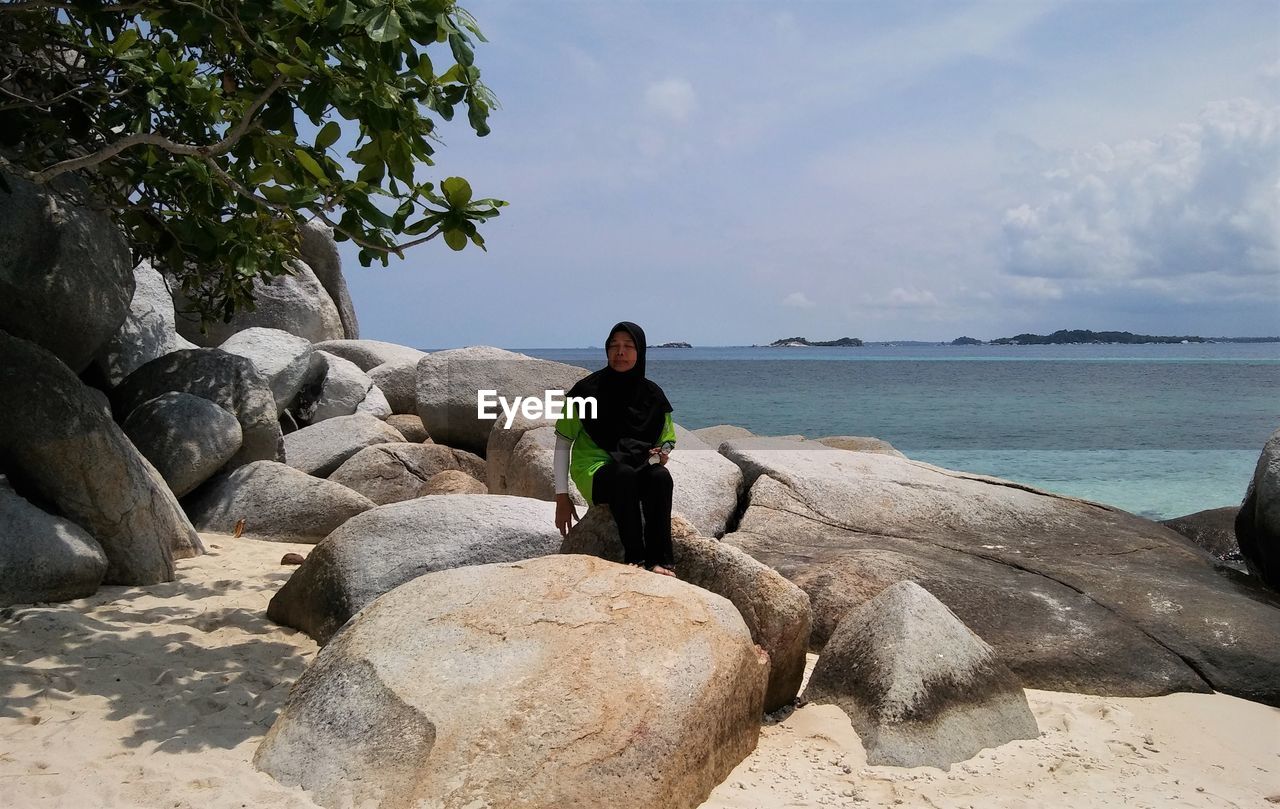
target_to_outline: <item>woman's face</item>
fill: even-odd
[[[606,345],[606,352],[610,368],[617,372],[628,372],[637,364],[637,349],[634,341],[630,334],[624,331],[619,331],[611,335]]]

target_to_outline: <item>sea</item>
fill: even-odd
[[[739,425],[759,435],[854,435],[881,438],[911,458],[947,468],[991,475],[1114,506],[1154,519],[1166,519],[1205,509],[1240,504],[1266,438],[1280,426],[1280,344],[1195,343],[1118,345],[977,346],[871,344],[857,348],[692,347],[648,350],[647,375],[665,389],[677,422],[690,430],[720,424]],[[517,349],[529,355],[595,369],[604,366],[603,348]]]

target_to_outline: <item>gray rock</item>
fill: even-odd
[[[353,517],[374,507],[373,503],[361,495],[339,484],[311,476],[283,464],[269,461],[259,461],[240,468],[212,482],[201,490],[188,505],[193,522],[202,531],[233,533],[238,522],[243,519],[243,536],[263,540],[315,544]]]
[[[818,645],[843,614],[897,581],[910,578],[924,585],[994,648],[1028,687],[1123,696],[1142,696],[1211,688],[1269,704],[1280,702],[1280,647],[1273,642],[1280,601],[1243,577],[1219,574],[1211,560],[1170,529],[1112,508],[1041,492],[1019,484],[947,470],[892,456],[824,448],[815,442],[770,449],[753,448],[753,440],[722,444],[722,452],[740,464],[753,487],[739,530],[724,538],[798,583],[810,596],[814,612],[813,644]]]
[[[695,525],[702,536],[722,537],[738,505],[739,496],[743,486],[743,474],[736,465],[721,455],[690,431],[676,425],[677,442],[675,450],[670,454],[667,466],[673,480],[673,512],[682,515]]]
[[[412,499],[427,494],[425,488],[429,480],[442,471],[457,470],[483,483],[486,476],[486,462],[474,454],[437,444],[412,444],[407,443],[382,443],[362,449],[350,457],[328,477],[333,481],[349,487],[381,505]]]
[[[337,309],[311,268],[305,262],[294,260],[287,263],[289,272],[267,282],[255,281],[253,291],[256,306],[253,311],[241,310],[227,324],[220,321],[202,325],[197,317],[190,312],[190,304],[179,294],[175,295],[179,334],[197,345],[208,347],[218,346],[235,333],[251,327],[262,327],[283,330],[314,343],[344,337],[344,332]]]
[[[296,686],[255,756],[255,765],[285,784],[301,786],[322,806],[352,805],[582,809],[617,807],[693,809],[752,751],[757,741],[765,669],[737,612],[726,600],[679,582],[584,557],[558,556],[515,564],[485,565],[423,576],[376,601],[318,655]]]
[[[133,410],[122,425],[126,435],[162,476],[175,496],[182,497],[210,478],[236,454],[242,444],[242,430],[234,415],[208,400],[188,394],[170,392],[148,401]]]
[[[417,414],[417,359],[408,358],[388,362],[377,366],[369,370],[369,375],[386,396],[394,414]]]
[[[367,372],[378,366],[390,363],[411,362],[415,363],[427,354],[423,351],[402,345],[375,340],[361,339],[341,339],[324,341],[315,345],[316,348],[351,361]]]
[[[3,176],[11,191],[0,191],[0,329],[48,349],[76,373],[83,371],[125,321],[134,291],[133,264],[126,240],[104,211],[91,209],[76,185],[61,183],[57,193],[7,173]]]
[[[177,351],[151,361],[136,370],[111,393],[113,409],[120,420],[124,420],[138,406],[167,392],[185,393],[207,399],[235,415],[243,431],[241,448],[222,470],[228,471],[256,460],[282,460],[283,442],[275,401],[267,382],[250,359],[215,349],[191,349]]]
[[[857,436],[828,436],[814,440],[831,447],[852,451],[869,452],[892,455],[906,458],[904,454],[894,448],[890,443],[877,438]]]
[[[542,400],[548,390],[567,390],[589,372],[574,366],[531,358],[524,355],[487,346],[480,346],[437,352],[421,359],[417,366],[417,411],[435,441],[477,453],[485,452],[490,429],[499,422],[477,418],[478,390],[491,390],[513,402],[515,396],[534,396]]]
[[[837,705],[848,714],[867,751],[867,762],[873,766],[938,767],[947,771],[951,764],[969,759],[983,749],[1017,740],[1038,738],[1039,730],[1019,681],[998,658],[992,648],[970,630],[938,600],[914,582],[901,581],[843,619],[817,663],[805,692],[806,701]]]
[[[555,501],[554,472],[554,456],[555,438],[554,427],[543,420],[527,419],[518,414],[509,428],[501,421],[497,422],[490,432],[486,450],[487,478],[490,493],[503,494]],[[570,483],[569,494],[574,503],[584,509],[589,505],[575,487]]]
[[[1244,569],[1243,557],[1238,546],[1235,533],[1235,524],[1240,508],[1234,506],[1201,511],[1175,518],[1161,521],[1161,524],[1177,532],[1219,561],[1229,564],[1238,569]]]
[[[284,436],[285,451],[288,465],[312,475],[326,477],[363,448],[378,444],[391,443],[404,443],[401,434],[380,420],[367,414],[359,413],[325,420]]]
[[[398,414],[393,414],[384,421],[403,435],[406,441],[412,443],[422,443],[432,441],[420,418],[416,415]]]
[[[458,495],[445,497],[425,497],[378,507],[352,519],[321,541],[270,602],[267,617],[278,623],[300,629],[323,645],[354,614],[381,595],[423,574],[465,566],[522,560],[557,553],[562,539],[554,526],[554,505],[542,501],[497,495]]]
[[[445,470],[436,474],[426,481],[421,491],[421,496],[467,494],[488,494],[487,485],[459,470]]]
[[[702,428],[692,431],[702,442],[717,450],[722,443],[729,440],[756,437],[749,430],[735,425],[716,425],[710,427]]]
[[[313,406],[308,409],[306,415],[309,423],[314,424],[324,420],[355,413],[360,403],[364,401],[374,384],[371,378],[351,362],[336,356],[320,352],[325,362],[325,370],[320,386],[318,397]]]
[[[811,622],[809,598],[803,591],[776,572],[736,548],[716,540],[686,533],[692,526],[677,518],[673,520],[673,549],[678,577],[684,581],[729,599],[740,612],[756,644],[768,654],[770,669],[763,710],[771,712],[790,704],[799,691],[803,679]],[[563,554],[586,554],[622,564],[623,551],[616,525],[607,506],[592,507],[571,529],[559,549]]]
[[[48,514],[19,496],[6,484],[0,485],[0,606],[69,600],[90,595],[96,591],[107,568],[107,559],[100,545],[79,526],[69,520]]]
[[[369,414],[383,421],[392,415],[392,410],[384,394],[375,384],[369,390],[364,399],[357,405],[356,412]]]
[[[133,269],[135,288],[126,318],[116,333],[108,340],[94,362],[110,385],[117,385],[132,372],[151,360],[178,350],[197,347],[177,333],[173,300],[166,278],[145,259]]]
[[[1239,547],[1250,572],[1274,591],[1280,591],[1280,430],[1273,432],[1264,445],[1235,523],[1235,532]]]
[[[345,338],[358,340],[360,331],[355,311],[342,270],[339,252],[333,237],[333,230],[320,219],[311,219],[300,228],[300,257],[313,271],[335,305]]]
[[[291,407],[304,385],[319,373],[318,363],[312,363],[313,347],[305,339],[278,329],[251,327],[229,337],[220,347],[223,351],[248,358],[267,381],[276,404],[277,415]]]
[[[163,480],[88,392],[78,378],[49,351],[0,331],[0,454],[7,474],[21,493],[30,492],[87,531],[102,547],[109,561],[104,581],[116,584],[152,584],[173,579],[173,557],[204,552],[197,535]]]

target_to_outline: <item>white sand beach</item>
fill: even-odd
[[[178,562],[178,581],[150,587],[104,587],[93,597],[70,603],[0,609],[0,805],[8,807],[151,807],[168,808],[314,807],[305,792],[282,786],[251,766],[252,755],[295,681],[315,653],[315,644],[302,633],[276,626],[264,617],[268,600],[294,569],[278,564],[286,552],[308,553],[311,547],[204,535],[209,554]],[[951,769],[868,767],[862,747],[843,712],[831,706],[807,705],[762,730],[758,747],[702,805],[727,809],[839,806],[964,807],[1263,807],[1280,803],[1280,710],[1219,694],[1184,694],[1131,700],[1028,690],[1042,736],[987,751]]]

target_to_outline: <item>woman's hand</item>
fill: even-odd
[[[664,467],[666,464],[670,453],[661,446],[658,447],[654,447],[650,449],[649,454],[651,457],[656,455],[658,458],[658,463]]]
[[[556,503],[555,526],[562,536],[566,538],[570,527],[579,519],[575,505],[567,493],[556,494]]]

